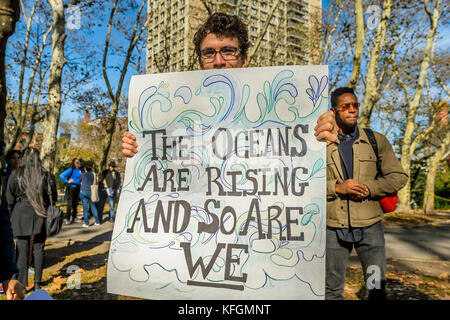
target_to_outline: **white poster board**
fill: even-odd
[[[315,139],[314,130],[318,116],[328,109],[328,66],[284,66],[276,67],[213,70],[134,76],[130,81],[128,121],[129,131],[136,134],[139,152],[132,158],[127,159],[124,182],[119,202],[109,256],[107,289],[109,293],[153,299],[323,299],[325,287],[326,173],[326,144]]]

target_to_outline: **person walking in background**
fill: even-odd
[[[20,167],[22,159],[22,152],[19,150],[11,150],[5,155],[5,160],[7,164],[6,171],[7,169],[7,178],[8,178],[12,171],[15,170]]]
[[[116,201],[117,193],[120,187],[121,181],[120,173],[115,170],[116,166],[115,162],[111,161],[109,164],[109,169],[103,171],[100,178],[99,185],[103,191],[100,193],[104,196],[103,205],[107,198],[110,206],[109,221],[113,222],[115,218],[115,205]],[[103,209],[102,211],[101,215],[103,213]]]
[[[18,168],[20,167],[22,159],[22,151],[13,149],[8,152],[5,156],[5,161],[7,165],[4,173],[6,178],[5,191],[2,195],[2,201],[1,205],[2,209],[8,211],[8,206],[6,196],[6,185],[12,172]],[[32,262],[30,258],[29,265],[31,267]],[[16,256],[17,259],[17,248],[15,248],[16,252],[15,256]]]
[[[44,264],[44,249],[46,237],[45,225],[46,213],[47,208],[50,204],[49,194],[51,194],[53,203],[57,200],[56,184],[54,176],[44,170],[39,155],[39,150],[32,148],[27,148],[24,153],[23,162],[19,168],[13,171],[7,185],[7,196],[8,208],[11,215],[11,222],[14,236],[16,237],[18,255],[17,260],[17,265],[19,272],[18,281],[26,286],[28,285],[28,262],[30,246],[30,241],[34,238],[32,247],[35,267],[35,281],[34,290],[40,289]]]
[[[0,186],[1,197],[0,216],[0,283],[2,283],[4,292],[5,292],[7,300],[20,300],[24,299],[24,293],[25,289],[22,284],[18,280],[18,270],[15,261],[13,234],[10,217],[6,203],[6,183],[1,183]],[[5,148],[5,143],[0,140],[0,156],[2,156]],[[6,177],[6,171],[5,173],[5,179]]]
[[[5,161],[7,165],[3,173],[5,177],[5,189],[10,176],[12,172],[13,171],[20,167],[20,166],[22,159],[22,152],[19,150],[11,150],[6,154],[5,159]],[[1,204],[2,210],[8,210],[7,202],[6,197],[6,192],[2,192],[2,202]]]
[[[78,158],[74,158],[71,163],[71,167],[64,171],[59,175],[60,179],[67,184],[68,191],[67,194],[67,208],[65,220],[65,224],[76,223],[82,221],[77,218],[77,208],[79,199],[80,187],[80,182],[79,180],[82,172],[80,168],[80,161]]]
[[[91,187],[95,182],[95,178],[92,172],[92,165],[87,164],[84,169],[85,172],[81,174],[80,181],[80,198],[82,202],[84,222],[83,227],[89,227],[89,207],[90,207],[95,220],[95,224],[96,226],[100,225],[100,221],[98,215],[97,208],[92,200],[91,193]]]

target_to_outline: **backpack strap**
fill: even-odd
[[[381,166],[381,162],[379,157],[378,150],[377,142],[375,138],[375,136],[373,132],[370,128],[363,128],[363,129],[365,132],[374,151],[377,158],[376,163],[377,169],[377,173],[376,178],[382,176]]]

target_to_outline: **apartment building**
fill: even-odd
[[[317,25],[321,20],[321,0],[312,0],[308,1],[298,0],[294,1],[280,0],[277,6],[273,9],[275,1],[259,0],[222,0],[212,1],[190,0],[148,0],[148,12],[151,17],[147,35],[147,52],[146,69],[147,73],[152,73],[182,71],[197,69],[197,63],[192,41],[194,34],[207,17],[209,12],[221,11],[231,14],[237,14],[248,25],[249,37],[252,47],[256,44],[260,35],[264,34],[250,63],[251,66],[269,66],[293,64],[301,65],[318,63],[314,58],[315,46],[321,42],[321,36],[317,30]],[[251,46],[249,52],[253,51]]]

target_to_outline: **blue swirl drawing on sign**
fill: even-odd
[[[182,99],[184,104],[188,104],[191,101],[192,97],[192,90],[187,86],[181,86],[176,90],[174,94],[174,98],[179,97]]]
[[[319,81],[315,75],[310,75],[308,79],[309,85],[310,83],[310,88],[306,89],[306,92],[309,97],[313,103],[315,107],[317,102],[321,97],[323,92],[327,86],[328,82],[328,78],[326,75],[321,78],[320,83]]]

